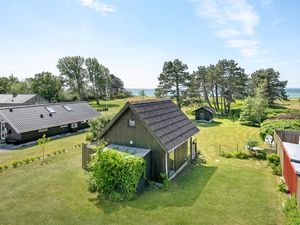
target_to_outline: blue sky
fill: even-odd
[[[23,79],[41,71],[50,71],[58,75],[56,65],[58,58],[70,55],[80,55],[86,57],[95,57],[113,73],[121,78],[124,82],[126,87],[149,88],[157,86],[157,78],[165,61],[178,58],[188,65],[190,71],[195,70],[198,65],[205,65],[214,64],[220,59],[234,59],[249,73],[261,68],[273,67],[281,73],[281,78],[289,81],[288,87],[300,87],[300,16],[299,12],[300,1],[252,0],[152,0],[145,1],[135,0],[36,0],[0,0],[0,75],[7,75],[13,74]]]

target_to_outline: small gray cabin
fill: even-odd
[[[0,107],[14,106],[27,105],[43,104],[48,103],[48,101],[42,97],[36,94],[0,94]]]
[[[194,109],[195,115],[195,120],[198,121],[202,121],[211,122],[213,119],[214,115],[216,112],[216,110],[208,106],[203,106],[199,108],[195,110]]]
[[[22,143],[36,140],[46,134],[46,136],[52,136],[66,133],[75,132],[78,130],[88,128],[88,120],[98,116],[99,114],[96,110],[90,107],[88,103],[84,102],[69,102],[67,103],[57,103],[34,105],[7,107],[0,108],[0,141],[8,143]]]
[[[165,173],[170,180],[174,177],[186,166],[191,159],[195,157],[196,151],[196,141],[193,136],[200,131],[175,104],[169,99],[155,99],[153,100],[137,101],[127,102],[126,104],[114,118],[106,127],[100,135],[101,139],[106,140],[110,144],[146,149],[150,149],[150,166],[149,179],[160,182],[161,180],[161,173]]]

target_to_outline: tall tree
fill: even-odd
[[[106,85],[106,81],[109,75],[109,69],[100,64],[96,58],[87,58],[85,62],[87,70],[87,74],[90,82],[91,82],[92,86],[92,90],[94,97],[96,99],[98,106],[99,104],[99,100],[101,92],[105,86]]]
[[[57,68],[58,68],[66,84],[72,92],[79,94],[78,95],[81,101],[84,97],[84,90],[86,86],[86,79],[87,75],[86,71],[83,67],[85,61],[83,57],[79,56],[68,56],[62,58],[58,60]]]
[[[264,93],[265,91],[269,106],[270,105],[274,105],[275,100],[287,100],[287,97],[285,89],[287,84],[287,81],[281,81],[279,80],[280,74],[277,70],[276,72],[273,68],[270,68],[266,69],[260,69],[251,74],[251,78],[250,85],[252,92],[253,92],[258,85],[263,83],[266,82]]]
[[[37,74],[36,75],[35,73],[34,78],[30,78],[32,88],[33,92],[41,96],[50,101],[57,101],[59,97],[58,97],[60,92],[61,92],[63,84],[62,79],[58,78],[60,77],[55,76],[50,72],[42,72]]]
[[[10,87],[9,78],[5,77],[0,77],[0,94],[7,94],[5,93],[9,92]]]
[[[108,78],[107,87],[108,95],[111,99],[116,98],[118,98],[120,94],[124,93],[125,92],[124,85],[123,81],[118,77],[112,74],[110,74]]]
[[[155,91],[156,95],[165,96],[170,95],[176,99],[177,104],[179,108],[181,108],[183,99],[182,98],[184,90],[185,89],[187,85],[187,81],[189,80],[189,73],[187,72],[188,68],[186,64],[182,63],[183,62],[178,59],[173,60],[175,61],[168,61],[164,63],[162,71],[158,79],[159,80],[159,84]]]

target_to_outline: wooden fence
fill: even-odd
[[[275,134],[277,134],[283,142],[287,142],[297,144],[299,144],[300,132],[300,131],[288,131],[290,130],[280,131],[276,130]]]
[[[82,168],[86,169],[91,160],[91,156],[94,152],[95,154],[95,150],[88,145],[89,144],[83,143],[82,146]]]

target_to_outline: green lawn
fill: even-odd
[[[6,150],[0,151],[0,166],[6,165],[10,165],[14,161],[18,160],[22,160],[28,158],[40,156],[42,155],[42,151],[40,146],[36,145],[29,147],[25,147],[20,149],[9,151]],[[62,150],[66,148],[72,148],[72,147],[85,141],[86,135],[86,133],[79,133],[81,134],[76,134],[74,135],[53,140],[48,143],[47,144],[45,148],[45,156],[47,153],[51,153],[55,151]]]
[[[108,203],[87,191],[86,177],[81,167],[81,152],[76,150],[52,157],[48,163],[42,166],[37,162],[14,169],[10,169],[0,173],[0,225],[37,224],[90,224],[178,224],[229,224],[257,224],[268,225],[283,224],[282,202],[283,196],[274,189],[278,178],[272,175],[265,161],[226,159],[218,156],[215,145],[228,146],[229,150],[235,151],[237,143],[242,146],[248,137],[258,137],[258,129],[239,125],[239,123],[224,119],[212,124],[198,124],[201,130],[198,139],[199,148],[207,158],[208,162],[204,167],[197,164],[192,165],[173,181],[169,191],[153,190],[143,192],[135,200],[125,203]],[[58,139],[56,144],[58,147],[63,139]],[[75,142],[80,141],[79,137]]]

